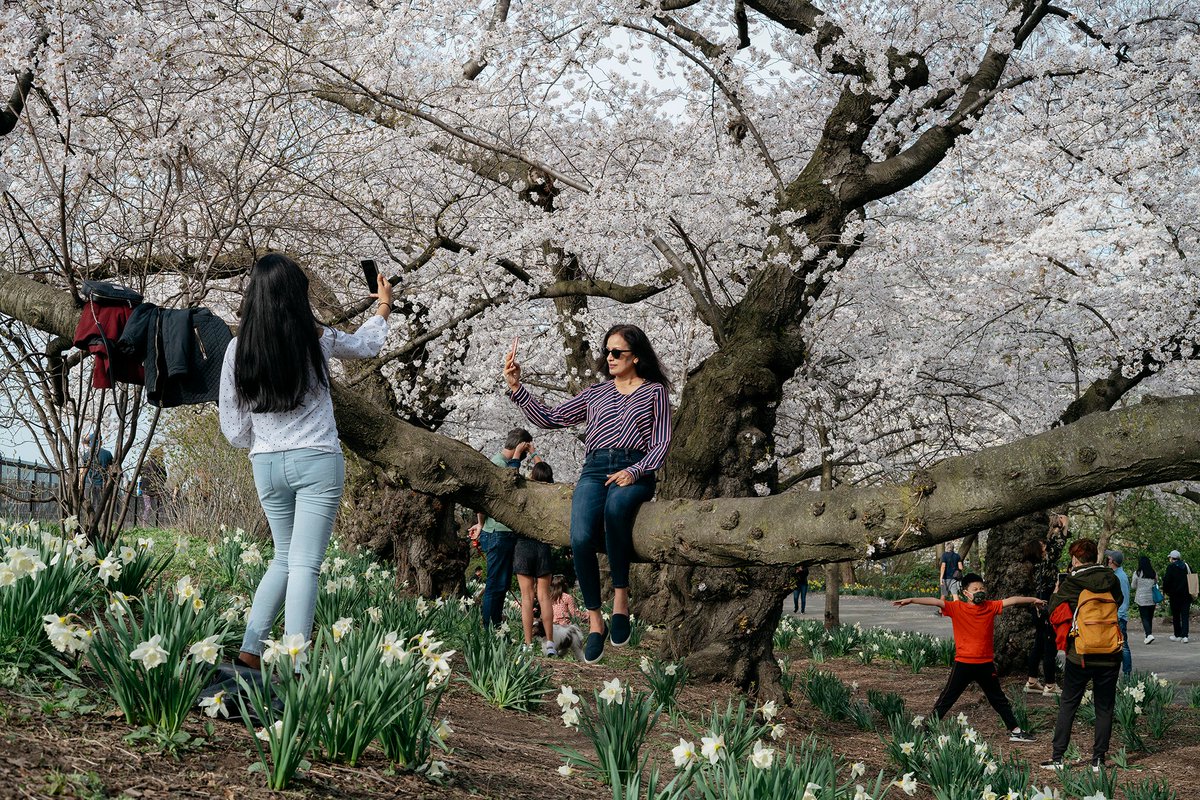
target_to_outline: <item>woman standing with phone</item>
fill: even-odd
[[[221,375],[219,413],[222,432],[234,447],[249,448],[256,488],[271,530],[275,549],[273,558],[256,591],[239,659],[248,666],[259,667],[262,648],[282,604],[284,611],[284,634],[311,638],[318,578],[343,490],[344,466],[329,387],[329,358],[357,359],[377,356],[386,336],[391,304],[391,284],[377,277],[377,311],[352,335],[319,325],[310,305],[307,276],[293,260],[281,254],[267,254],[254,264],[242,303],[240,333],[227,347]]]
[[[615,325],[605,335],[604,353],[596,368],[606,379],[550,410],[522,386],[516,338],[505,359],[504,374],[511,397],[532,424],[544,429],[563,428],[585,422],[585,462],[573,495],[570,537],[577,577],[588,613],[590,629],[584,651],[586,663],[594,663],[602,657],[606,637],[617,647],[627,644],[630,635],[628,579],[632,550],[632,530],[637,509],[654,495],[655,473],[665,461],[671,438],[670,383],[645,333],[634,325]],[[602,618],[598,552],[607,552],[614,594],[611,632]]]

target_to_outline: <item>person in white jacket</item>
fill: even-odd
[[[281,254],[267,254],[254,264],[242,303],[240,331],[225,353],[220,385],[219,412],[222,432],[234,447],[249,448],[256,488],[274,540],[274,556],[255,593],[239,660],[247,666],[260,667],[264,640],[268,638],[281,605],[284,610],[284,635],[311,636],[319,575],[344,487],[344,465],[329,387],[329,358],[351,359],[376,357],[386,337],[392,286],[381,275],[375,295],[379,301],[375,314],[352,335],[319,325],[310,305],[307,277],[293,260]]]
[[[1138,606],[1144,633],[1144,644],[1151,644],[1155,639],[1153,632],[1153,618],[1157,603],[1154,597],[1154,590],[1158,582],[1158,577],[1148,557],[1144,555],[1139,557],[1138,568],[1130,580],[1130,586],[1134,602]]]

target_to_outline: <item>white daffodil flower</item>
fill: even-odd
[[[372,623],[379,624],[382,620],[382,610],[378,607],[373,606],[366,609],[367,614]]]
[[[680,737],[679,744],[671,750],[674,764],[677,768],[685,766],[696,761],[697,757],[693,743]]]
[[[1030,796],[1030,800],[1061,800],[1061,796],[1058,790],[1049,786],[1044,786],[1040,789],[1036,789]]]
[[[599,694],[600,698],[608,703],[614,703],[621,706],[624,702],[626,691],[621,685],[619,678],[615,678],[610,681],[603,681],[603,688]]]
[[[290,658],[294,666],[298,667],[303,664],[307,657],[307,651],[311,642],[302,634],[291,634],[284,636],[279,645],[284,654]]]
[[[434,760],[430,764],[427,774],[428,777],[432,779],[437,779],[447,774],[448,770],[447,766],[444,761]]]
[[[209,718],[216,718],[219,714],[228,719],[229,711],[225,704],[226,691],[222,690],[210,697],[202,698],[198,705]]]
[[[190,575],[185,575],[178,580],[175,587],[177,602],[181,605],[191,600],[197,595],[198,589]]]
[[[772,740],[779,741],[785,734],[785,726],[781,723],[775,723],[770,726],[770,735]]]
[[[558,767],[557,770],[560,775],[565,778],[570,777],[574,774],[575,770],[570,766],[565,764]]]
[[[764,746],[761,740],[756,740],[753,751],[749,758],[752,765],[759,769],[768,769],[772,766],[774,758],[774,749],[769,747]]]
[[[332,626],[332,635],[335,642],[340,642],[342,638],[352,630],[354,621],[351,617],[344,617],[338,619]]]
[[[678,669],[678,664],[668,664],[664,669],[664,673],[668,676],[676,676]]]
[[[913,795],[917,788],[918,784],[914,777],[914,773],[908,772],[903,775],[901,779],[895,780],[892,784],[898,787],[908,795]]]
[[[268,728],[265,727],[256,732],[256,736],[259,740],[270,743],[272,733],[277,737],[282,736],[283,726],[283,721],[279,720]]]
[[[564,709],[561,715],[562,720],[565,727],[577,727],[579,723],[579,714],[578,709],[573,706],[571,706]]]
[[[141,662],[144,668],[148,671],[165,662],[168,652],[161,646],[162,634],[156,634],[147,641],[141,643],[128,655],[132,660]]]
[[[907,755],[912,755],[915,750],[915,742],[904,742],[899,745],[900,750],[902,754]]]
[[[855,762],[851,768],[851,780],[865,775],[866,769],[866,764],[863,762]]]
[[[556,698],[557,704],[563,709],[571,707],[580,702],[580,699],[574,691],[572,687],[568,685],[562,685],[560,692]]]
[[[764,721],[769,723],[778,713],[778,708],[777,703],[773,700],[769,700],[756,710],[762,715]]]
[[[199,641],[193,644],[189,647],[189,655],[198,662],[204,662],[211,665],[215,664],[221,652],[221,648],[219,643],[221,638],[220,634],[215,634]]]
[[[861,784],[857,784],[855,794],[852,800],[874,800],[871,796]]]
[[[723,736],[707,736],[702,738],[702,744],[701,753],[702,757],[708,759],[711,764],[716,764],[719,759],[723,756],[726,750],[725,744]]]
[[[122,571],[122,564],[110,554],[97,564],[97,572],[103,583],[107,584],[110,579],[119,579]]]

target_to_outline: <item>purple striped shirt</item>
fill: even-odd
[[[543,429],[565,428],[586,421],[585,455],[599,449],[624,448],[640,450],[647,455],[628,469],[636,481],[646,473],[659,469],[665,460],[671,438],[671,414],[667,391],[663,384],[645,381],[626,396],[618,392],[613,381],[609,380],[592,385],[576,396],[550,410],[522,385],[510,397],[521,409],[530,422]]]

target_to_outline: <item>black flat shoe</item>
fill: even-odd
[[[605,640],[608,636],[607,624],[603,633],[589,632],[584,649],[585,663],[590,664],[598,662],[603,655]]]
[[[631,632],[631,623],[628,615],[614,613],[611,617],[611,636],[610,641],[614,647],[620,647],[624,646],[628,643]]]

